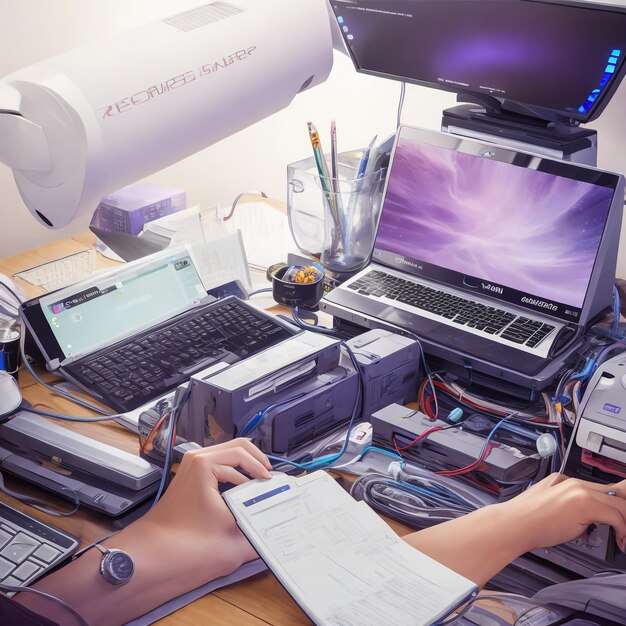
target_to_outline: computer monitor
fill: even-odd
[[[481,125],[491,122],[499,127],[492,134],[502,135],[502,127],[518,128],[520,141],[539,129],[549,134],[558,126],[558,133],[569,137],[578,125],[597,118],[615,92],[626,70],[626,7],[573,0],[329,0],[357,71],[457,93],[460,100],[481,104],[457,110],[453,118],[469,116]]]

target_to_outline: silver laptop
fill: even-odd
[[[585,330],[611,305],[624,197],[623,176],[438,132],[401,125],[396,136],[370,265],[324,297],[320,307],[344,323],[367,327],[393,328],[418,337],[427,353],[458,371],[480,374],[535,390],[549,384],[567,357],[576,349]]]
[[[57,291],[38,297],[23,304],[21,310],[28,329],[42,353],[49,369],[72,381],[119,412],[130,411],[166,394],[200,370],[225,367],[302,333],[289,324],[233,296],[217,299],[205,290],[192,256],[186,247],[174,250],[166,250],[99,274]]]

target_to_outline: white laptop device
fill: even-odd
[[[612,303],[624,194],[624,177],[586,166],[551,159],[445,133],[406,126],[399,127],[390,162],[371,263],[368,267],[324,296],[320,307],[340,320],[367,327],[385,327],[418,336],[426,353],[463,371],[484,374],[531,390],[547,386],[578,345],[584,332]]]
[[[292,477],[276,472],[270,481],[254,480],[226,491],[224,498],[242,531],[283,586],[313,622],[319,626],[357,626],[391,624],[395,626],[428,626],[438,622],[478,592],[474,583],[413,548],[395,534],[383,520],[362,501],[357,502],[323,470],[301,477]]]
[[[218,299],[207,294],[190,253],[185,246],[174,250],[169,249],[95,275],[70,286],[28,301],[21,306],[21,313],[28,329],[42,353],[49,369],[72,381],[119,412],[128,412],[166,394],[197,372],[214,365],[223,367],[285,341],[297,338],[303,331],[233,296]]]

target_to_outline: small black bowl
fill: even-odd
[[[287,272],[292,272],[294,266],[284,266],[275,271],[272,277],[272,284],[273,298],[277,303],[292,307],[295,306],[312,309],[316,307],[323,294],[324,283],[322,270],[318,269],[317,279],[313,282],[309,283],[297,283],[290,280],[285,280],[284,277]]]

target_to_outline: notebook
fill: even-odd
[[[391,624],[395,626],[428,626],[438,622],[478,592],[474,583],[413,548],[395,534],[387,524],[362,501],[357,502],[324,471],[317,472],[297,478],[276,472],[270,481],[254,480],[226,491],[223,495],[240,528],[282,585],[313,622],[319,626],[357,626]]]
[[[575,349],[587,327],[611,305],[624,197],[624,177],[586,166],[554,160],[453,135],[402,125],[397,133],[386,182],[371,262],[366,268],[324,296],[320,306],[341,321],[368,327],[390,328],[418,336],[426,353],[467,371],[477,372],[528,388],[539,389],[550,384],[563,362]]]
[[[284,341],[298,341],[299,329],[233,296],[218,299],[207,295],[190,251],[185,247],[175,250],[169,249],[101,273],[62,289],[26,302],[21,307],[22,317],[43,355],[48,369],[63,376],[119,412],[127,412],[147,404],[169,392],[201,369],[208,374]]]

